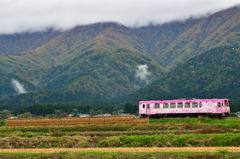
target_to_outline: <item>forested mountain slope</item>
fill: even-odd
[[[177,68],[160,79],[154,82],[150,85],[134,94],[128,97],[129,100],[133,99],[137,100],[142,99],[154,100],[155,99],[163,99],[186,98],[229,98],[234,100],[238,100],[240,95],[240,69],[239,71],[240,63],[240,47],[219,47],[210,50],[205,53],[195,57],[191,59]]]

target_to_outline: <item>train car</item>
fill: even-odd
[[[209,116],[218,117],[227,116],[230,112],[230,110],[229,99],[178,99],[174,100],[161,100],[143,101],[139,101],[139,113],[141,116],[160,117],[173,116],[171,117],[178,116]]]

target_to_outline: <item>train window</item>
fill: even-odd
[[[159,103],[155,103],[155,108],[160,108],[160,104]]]
[[[177,108],[183,108],[183,103],[177,103]]]
[[[218,107],[221,107],[221,103],[219,101],[218,103]]]
[[[190,103],[188,102],[185,103],[185,108],[190,108]]]
[[[202,102],[200,102],[199,105],[200,109],[202,106]]]
[[[164,103],[163,106],[163,108],[168,108],[169,106],[169,104],[168,103]]]
[[[176,103],[170,103],[170,108],[176,108]]]
[[[149,109],[150,108],[150,104],[147,104],[147,109]]]
[[[142,108],[145,109],[145,104],[143,104]]]
[[[198,108],[198,103],[197,102],[193,102],[192,104],[192,108]]]

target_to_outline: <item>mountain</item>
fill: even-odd
[[[41,32],[30,32],[11,34],[4,34],[0,35],[0,55],[18,55],[29,50],[34,49],[49,41],[54,38],[61,33],[52,29],[48,29],[47,31]]]
[[[215,47],[224,46],[239,46],[240,38],[240,7],[233,7],[213,14],[203,18],[197,19],[190,19],[184,22],[174,22],[153,27],[149,27],[149,26],[141,28],[137,31],[141,32],[141,39],[147,38],[148,43],[146,43],[150,48],[150,54],[154,59],[158,59],[158,63],[162,66],[166,67],[170,69],[175,68],[179,64],[186,62],[187,60],[208,50]]]
[[[130,96],[125,98],[130,100],[135,99],[135,101],[141,99],[146,99],[150,100],[157,99],[192,98],[229,98],[235,100],[239,100],[240,92],[240,72],[239,68],[240,64],[240,47],[217,47],[206,52],[189,60],[185,63],[179,66],[174,70],[145,88]]]
[[[0,79],[0,98],[4,98],[5,103],[56,103],[61,102],[65,103],[101,100],[108,100],[112,98],[124,97],[129,94],[133,94],[140,89],[141,95],[147,92],[149,97],[158,97],[152,85],[145,87],[153,91],[146,91],[141,89],[153,81],[158,80],[163,82],[159,88],[160,93],[164,97],[180,97],[183,92],[183,96],[197,96],[203,95],[192,91],[189,95],[182,86],[188,88],[196,87],[197,92],[198,88],[194,82],[188,81],[188,74],[183,74],[187,77],[181,77],[189,82],[181,81],[179,85],[179,93],[173,93],[171,86],[168,82],[175,82],[167,78],[174,78],[180,76],[176,71],[188,61],[206,54],[212,49],[225,46],[238,47],[240,38],[240,11],[239,7],[234,7],[197,19],[192,18],[185,21],[177,21],[159,25],[149,25],[144,27],[134,28],[127,27],[118,23],[110,22],[98,23],[80,26],[64,31],[56,31],[52,29],[41,32],[31,32],[6,35],[0,35],[0,74],[2,79]],[[11,83],[12,78],[20,81],[27,90],[27,94],[17,95]],[[148,70],[140,70],[148,76],[143,77],[136,77],[136,72],[139,66],[146,66]],[[210,97],[212,89],[206,88]],[[212,72],[216,71],[214,67]]]
[[[15,91],[11,84],[11,77],[10,77],[7,75],[0,73],[0,78],[1,76],[0,81],[0,96],[3,97],[7,97],[11,95],[15,94]]]
[[[135,34],[142,43],[143,44],[146,51],[153,59],[158,59],[158,63],[163,66],[162,62],[159,62],[159,56],[164,53],[171,45],[171,44],[175,42],[181,34],[195,26],[198,23],[203,19],[189,19],[185,21],[178,21],[167,23],[160,25],[151,25],[134,29]]]
[[[145,85],[145,83],[140,81],[135,77],[137,66],[145,64],[147,65],[149,70],[152,74],[149,80],[154,80],[167,70],[160,66],[150,58],[141,49],[140,45],[133,34],[131,34],[129,29],[117,23],[96,23],[96,24],[84,26],[80,26],[66,32],[47,42],[42,46],[19,55],[4,56],[0,57],[0,71],[10,74],[14,74],[17,79],[28,81],[35,87],[28,92],[41,97],[39,100],[36,96],[31,102],[33,103],[42,102],[41,98],[48,101],[52,101],[51,99],[47,100],[47,97],[56,94],[62,96],[58,94],[65,94],[64,98],[68,101],[70,95],[74,94],[79,95],[75,100],[80,101],[78,100],[86,98],[86,94],[95,98],[107,99],[113,97],[125,95],[135,91]],[[21,95],[21,99],[25,96],[33,96],[29,94]],[[37,88],[37,92],[35,92],[35,88]],[[42,98],[45,94],[46,98],[43,98]],[[60,102],[58,100],[54,102]],[[31,87],[27,85],[30,89]]]

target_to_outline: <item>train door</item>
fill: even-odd
[[[230,112],[229,108],[229,104],[228,100],[224,100],[222,104],[223,105],[222,109],[222,113],[229,113]]]
[[[225,110],[226,113],[230,113],[230,101],[229,100],[225,100],[225,108],[226,112]]]
[[[146,104],[146,114],[151,114],[151,111],[150,104]]]

